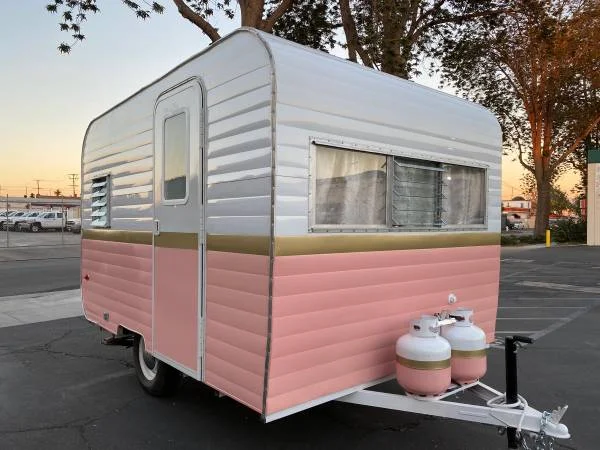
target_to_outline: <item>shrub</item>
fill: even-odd
[[[551,231],[551,236],[554,241],[562,243],[563,242],[586,242],[587,225],[584,220],[578,221],[571,219],[566,219],[564,220],[560,220],[550,227]]]

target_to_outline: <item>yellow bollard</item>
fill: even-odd
[[[551,233],[550,229],[547,229],[546,232],[546,246],[548,249],[551,245]]]

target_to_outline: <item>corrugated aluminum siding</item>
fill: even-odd
[[[214,50],[204,52],[181,66],[93,122],[89,127],[83,151],[82,177],[83,189],[83,228],[91,228],[91,181],[94,177],[110,173],[112,182],[111,205],[111,225],[112,229],[151,231],[153,215],[153,115],[155,102],[162,92],[191,77],[200,77],[205,87],[208,141],[206,150],[207,158],[205,170],[208,184],[206,195],[206,233],[268,235],[270,231],[271,113],[271,69],[266,49],[254,33],[240,32],[217,44]]]
[[[277,131],[275,229],[275,235],[302,235],[308,232],[309,184],[309,143],[313,137],[348,143],[367,148],[379,147],[392,154],[420,158],[441,159],[468,164],[484,164],[488,169],[487,217],[489,231],[500,231],[501,157],[501,131],[495,118],[480,106],[446,94],[394,77],[373,71],[341,59],[269,36],[267,40],[273,52],[277,79],[276,127]]]

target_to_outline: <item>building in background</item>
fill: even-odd
[[[531,228],[532,206],[532,202],[520,196],[517,196],[510,200],[502,200],[502,213],[506,218],[507,226],[510,228]]]
[[[588,150],[588,177],[587,196],[585,204],[587,215],[587,245],[600,245],[600,148]]]

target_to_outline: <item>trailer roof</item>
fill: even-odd
[[[482,106],[450,94],[363,66],[359,64],[251,28],[241,27],[189,58],[94,119],[91,124],[207,52],[218,51],[219,44],[229,40],[232,36],[244,33],[256,37],[248,40],[263,46],[270,56],[277,85],[278,101],[282,101],[282,92],[296,86],[292,101],[310,109],[310,103],[317,103],[320,108],[328,101],[338,111],[350,108],[359,109],[362,118],[377,124],[395,123],[408,130],[470,143],[496,150],[501,139],[501,131],[496,118],[491,112]],[[346,94],[341,94],[339,89],[331,89],[341,84],[347,86]],[[320,82],[305,79],[308,72],[313,79],[316,75]]]

